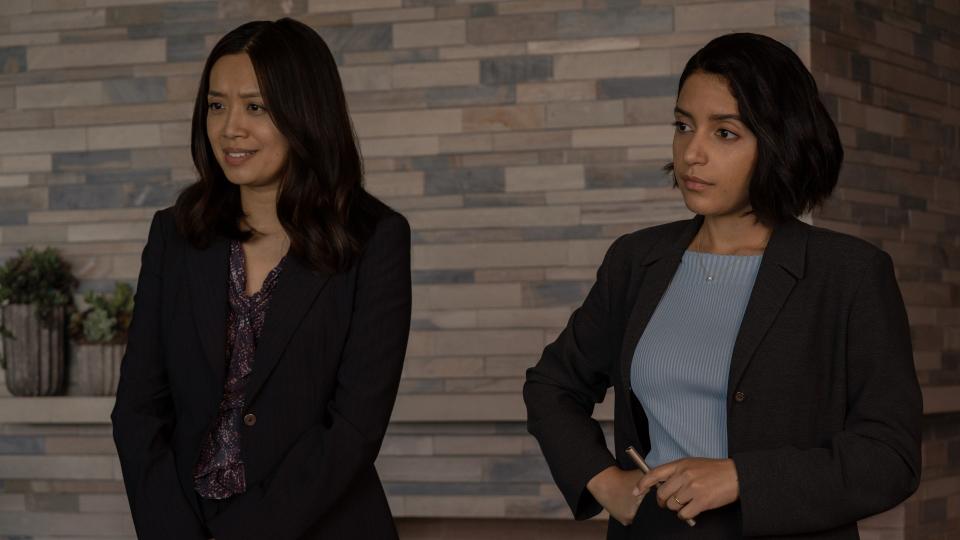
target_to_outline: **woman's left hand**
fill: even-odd
[[[653,487],[657,487],[657,500],[660,507],[665,507],[678,513],[679,519],[691,519],[705,511],[721,507],[737,501],[739,494],[739,486],[736,469],[732,459],[685,458],[656,467],[642,478],[634,492],[635,495],[644,495]]]

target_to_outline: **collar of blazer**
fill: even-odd
[[[754,286],[735,342],[728,381],[727,400],[728,406],[733,403],[732,398],[756,350],[768,330],[775,320],[798,280],[804,277],[809,225],[792,218],[775,227],[763,256]],[[630,366],[636,346],[657,305],[670,284],[685,251],[703,223],[703,216],[697,215],[671,234],[669,229],[664,229],[665,234],[660,234],[655,243],[638,261],[644,268],[639,287],[627,321],[619,360],[623,390],[630,392]],[[629,425],[636,426],[636,422],[631,417]],[[629,406],[626,411],[632,415]]]
[[[228,361],[226,357],[226,325],[228,305],[229,241],[218,235],[205,250],[187,246],[187,261],[191,301],[204,355],[212,371],[214,388],[218,396],[222,394]],[[255,355],[253,371],[245,387],[245,403],[249,405],[272,371],[290,339],[317,296],[329,279],[330,274],[309,268],[295,255],[289,254],[271,299]]]
[[[790,218],[786,222],[776,225],[763,255],[763,264],[774,264],[785,269],[798,279],[803,278],[805,267],[806,243],[809,226],[795,218]],[[697,215],[688,221],[682,230],[675,236],[662,235],[648,251],[640,263],[645,266],[671,255],[679,260],[703,224],[704,219],[703,215]]]

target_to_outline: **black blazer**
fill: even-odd
[[[646,496],[630,528],[610,519],[608,539],[775,537],[857,539],[856,521],[895,506],[917,489],[920,473],[921,395],[913,363],[908,321],[889,255],[864,241],[792,220],[775,228],[762,261],[733,351],[727,394],[728,451],[736,466],[740,489],[739,502],[701,515],[695,528],[686,527],[671,511],[657,508],[654,496]],[[650,447],[646,416],[630,387],[630,362],[639,339],[704,218],[700,217],[646,229],[621,237],[611,245],[588,296],[556,340],[546,347],[538,364],[527,372],[524,396],[528,413],[528,429],[537,439],[558,485],[578,520],[595,515],[602,509],[586,488],[587,481],[606,467],[637,468],[623,451],[632,445],[645,454]],[[600,426],[589,415],[611,385],[615,392],[614,433],[616,458],[609,453]]]
[[[247,492],[231,499],[223,511],[205,524],[217,540],[261,539],[390,539],[398,536],[374,465],[396,397],[409,330],[411,313],[410,230],[405,218],[376,202],[381,216],[358,262],[348,271],[332,274],[311,270],[295,256],[289,256],[273,294],[255,356],[253,371],[245,390],[245,421],[241,432],[242,458],[246,469]],[[112,418],[114,435],[138,538],[185,540],[206,538],[192,476],[202,439],[214,421],[222,396],[227,364],[225,356],[229,241],[218,237],[206,250],[193,249],[177,231],[171,208],[155,214],[143,254],[132,322]]]

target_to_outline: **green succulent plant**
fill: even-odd
[[[31,246],[18,251],[17,255],[0,267],[0,305],[17,304],[35,304],[37,308],[37,316],[41,324],[49,329],[53,323],[53,312],[56,307],[71,305],[72,293],[78,283],[69,265],[54,248],[37,249]],[[4,325],[0,323],[0,336],[10,339],[17,339]],[[5,360],[0,354],[0,367],[5,367]]]
[[[86,310],[75,312],[70,318],[70,335],[76,341],[89,344],[119,344],[125,342],[132,317],[134,301],[133,288],[127,283],[117,282],[111,294],[88,291],[84,294],[84,301],[88,306]]]

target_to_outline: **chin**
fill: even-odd
[[[248,184],[254,183],[250,179],[243,177],[237,177],[237,175],[229,175],[225,174],[225,176],[230,183],[239,186],[250,185]]]
[[[279,182],[275,179],[264,179],[260,177],[254,177],[251,175],[225,175],[230,183],[239,187],[260,188],[270,186]]]
[[[714,216],[722,216],[730,214],[735,210],[725,207],[719,207],[715,204],[710,204],[710,201],[694,196],[689,196],[684,193],[684,203],[690,212],[707,217]]]
[[[709,215],[715,211],[703,198],[695,195],[691,195],[686,192],[683,192],[683,201],[688,210],[696,214],[703,215]]]

